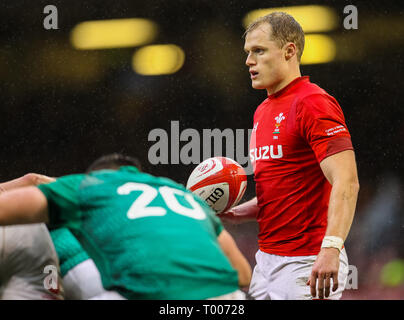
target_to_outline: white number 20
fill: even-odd
[[[206,218],[206,214],[200,205],[194,200],[193,196],[184,192],[184,191],[166,186],[161,187],[157,189],[142,183],[128,182],[118,188],[117,193],[121,195],[127,195],[134,191],[140,191],[142,192],[136,200],[132,204],[127,213],[128,219],[134,219],[151,216],[164,216],[168,211],[162,207],[154,207],[149,205],[157,196],[160,193],[168,208],[174,212],[185,216],[199,220],[202,220]],[[179,203],[175,195],[182,196],[192,208],[185,207]]]

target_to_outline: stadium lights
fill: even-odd
[[[249,12],[243,19],[243,25],[246,29],[251,22],[260,17],[275,12],[280,11],[285,12],[293,16],[300,24],[302,28],[305,33],[316,32],[324,32],[332,30],[336,28],[338,19],[336,13],[332,8],[324,6],[316,5],[309,5],[305,6],[277,7],[276,8],[260,9]]]
[[[301,65],[308,64],[313,64],[326,63],[331,61],[335,59],[336,53],[336,45],[334,41],[331,37],[325,35],[317,34],[311,34],[305,36],[305,45],[302,56],[301,61]]]
[[[152,21],[145,19],[135,18],[133,19],[118,19],[110,20],[88,21],[80,23],[73,28],[70,36],[71,42],[74,48],[82,50],[103,49],[129,47],[143,45],[152,42],[156,37],[158,29],[157,24]]]
[[[138,73],[144,75],[157,75],[172,74],[178,71],[183,66],[185,58],[185,53],[181,48],[175,45],[167,44],[163,45],[151,45],[140,48],[133,54],[132,64],[133,70]]]

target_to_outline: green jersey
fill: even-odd
[[[87,253],[86,253],[81,245],[68,228],[58,228],[53,230],[50,230],[50,234],[56,250],[59,260],[60,267],[62,278],[73,268],[77,265],[90,258]]]
[[[222,295],[238,290],[238,279],[236,271],[222,251],[217,241],[217,237],[223,228],[219,220],[205,202],[180,185],[167,178],[160,178],[140,172],[136,168],[127,166],[116,170],[103,170],[90,173],[65,176],[52,183],[38,187],[48,199],[49,224],[50,228],[67,227],[81,243],[84,249],[93,260],[100,272],[104,288],[108,290],[115,290],[128,299],[203,299]]]

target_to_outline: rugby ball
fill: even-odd
[[[188,179],[186,187],[195,194],[204,199],[207,203],[217,214],[225,212],[239,203],[245,192],[247,185],[247,177],[245,171],[242,166],[232,159],[225,157],[213,157],[205,160],[196,167],[191,174]]]

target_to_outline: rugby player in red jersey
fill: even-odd
[[[246,29],[245,40],[246,64],[249,68],[253,89],[266,89],[268,96],[256,109],[250,143],[250,159],[253,165],[256,185],[256,198],[244,203],[221,215],[224,220],[236,222],[252,218],[257,220],[259,227],[259,249],[256,255],[256,263],[249,291],[253,299],[307,299],[316,298],[340,299],[346,283],[348,271],[348,259],[343,244],[349,232],[353,220],[359,187],[355,157],[349,132],[346,125],[343,113],[337,101],[318,86],[310,82],[309,77],[301,77],[299,65],[304,46],[304,34],[300,25],[289,14],[277,12],[256,20]]]

